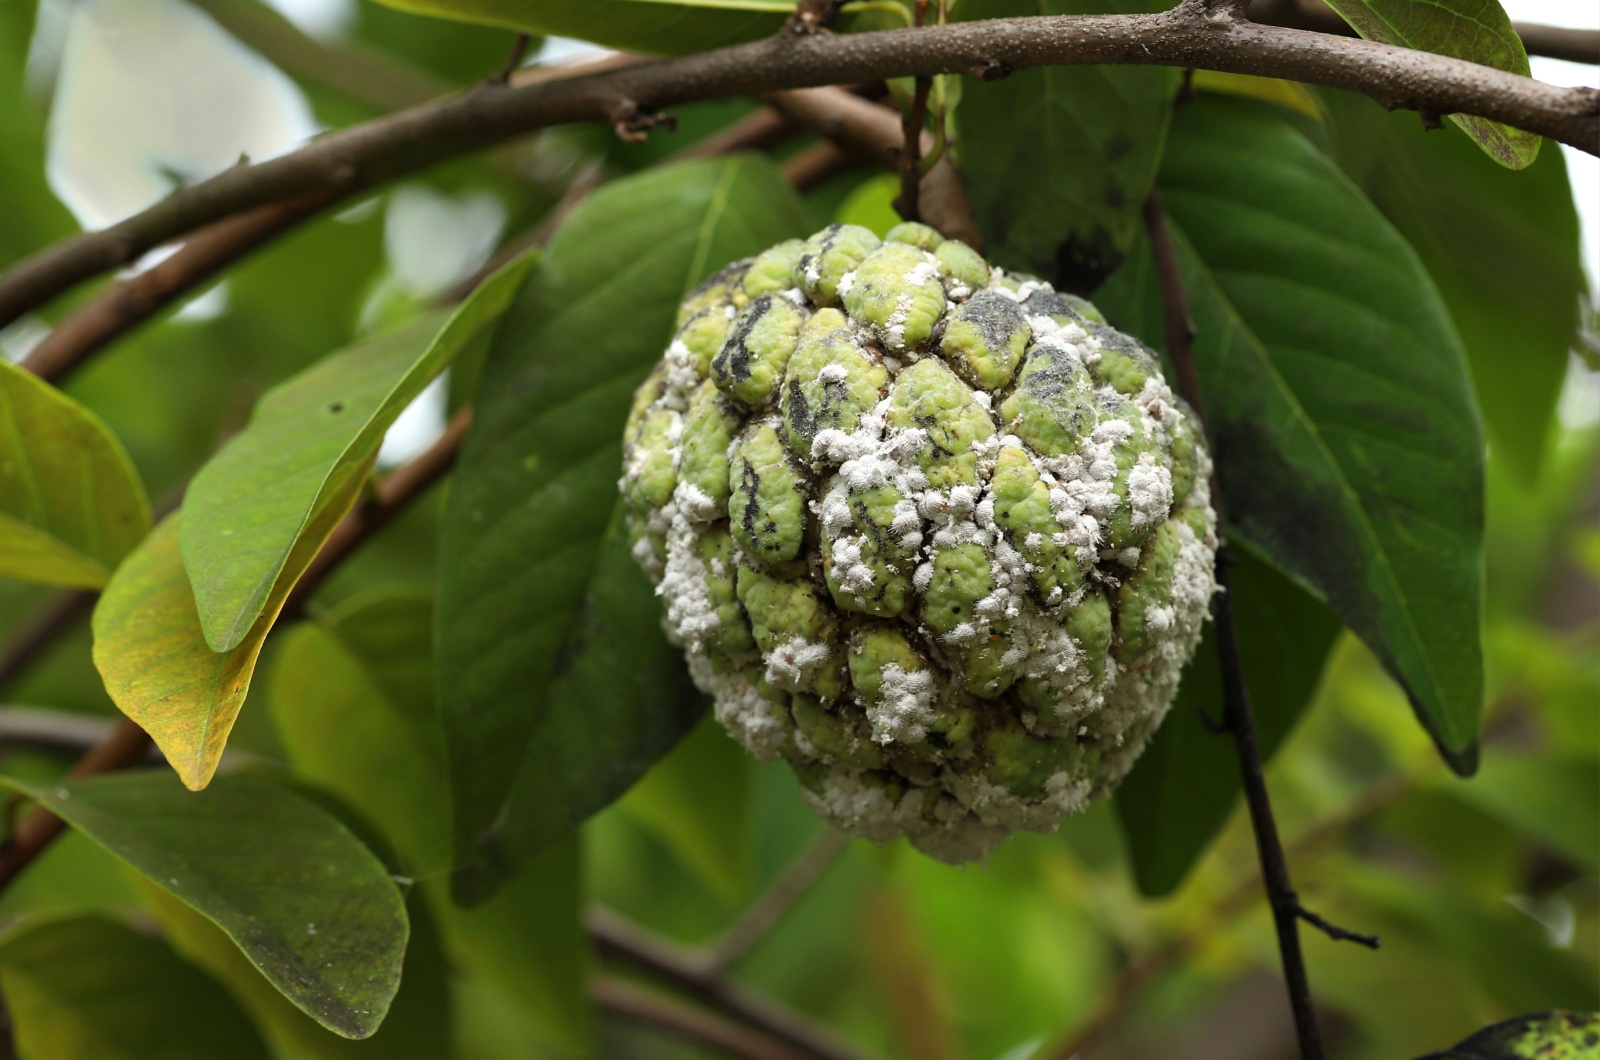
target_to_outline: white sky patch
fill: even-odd
[[[486,190],[472,191],[455,198],[422,184],[405,184],[391,194],[385,216],[384,244],[389,266],[396,280],[411,294],[425,298],[442,292],[481,267],[495,248],[506,220],[506,208],[497,196]]]
[[[47,175],[54,191],[87,229],[105,226],[144,208],[166,195],[179,181],[194,182],[235,164],[243,154],[256,162],[294,149],[317,130],[305,97],[287,76],[241,45],[194,8],[173,0],[83,0],[72,12],[62,53],[48,137]]]
[[[322,41],[332,41],[343,37],[360,16],[356,0],[265,0],[266,4],[275,9],[306,34]]]
[[[174,319],[192,322],[201,322],[215,319],[225,312],[229,304],[230,296],[229,283],[225,280],[214,285],[203,293],[189,301],[174,315]]]
[[[381,468],[392,467],[406,462],[419,455],[437,440],[445,427],[448,399],[448,371],[429,384],[400,415],[386,433],[377,459],[377,465]]]
[[[1582,227],[1583,254],[1591,291],[1600,292],[1600,159],[1572,147],[1560,146],[1567,163]],[[1588,29],[1600,29],[1600,3],[1571,0],[1503,0],[1503,7],[1512,20]],[[1535,56],[1530,59],[1532,75],[1539,80],[1556,85],[1600,87],[1600,66],[1576,63]],[[1558,146],[1547,142],[1544,151]]]

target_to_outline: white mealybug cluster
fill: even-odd
[[[1151,351],[1108,326],[1091,304],[989,266],[973,249],[909,223],[880,238],[862,227],[837,225],[727,267],[685,298],[672,344],[636,396],[626,429],[623,477],[635,558],[656,585],[668,634],[685,649],[695,683],[713,698],[715,717],[760,760],[787,759],[817,810],[847,832],[881,842],[903,835],[924,852],[953,863],[982,857],[1013,829],[1047,830],[1121,780],[1168,709],[1214,593],[1215,518],[1207,493],[1210,464],[1192,413],[1172,394]]]

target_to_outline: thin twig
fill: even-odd
[[[612,976],[598,976],[590,983],[590,997],[599,1009],[658,1031],[684,1042],[744,1060],[807,1060],[807,1055],[755,1030],[671,1000],[657,993]]]
[[[662,939],[607,909],[593,909],[585,919],[588,932],[599,953],[660,976],[719,1011],[759,1029],[817,1060],[860,1060],[862,1055],[789,1007],[731,982],[703,955]]]
[[[1377,948],[1377,939],[1340,928],[1304,908],[1292,885],[1283,846],[1274,817],[1240,652],[1229,583],[1231,560],[1226,534],[1226,511],[1215,472],[1211,479],[1212,503],[1217,513],[1216,592],[1211,603],[1222,674],[1224,706],[1223,724],[1233,736],[1265,889],[1275,922],[1284,977],[1295,1024],[1302,1060],[1322,1060],[1324,1051],[1298,931],[1299,921],[1306,920],[1334,938],[1356,941]],[[1195,331],[1180,266],[1163,213],[1159,193],[1152,191],[1143,208],[1163,304],[1169,357],[1176,368],[1181,391],[1204,425],[1204,405],[1193,353]]]
[[[513,75],[521,66],[526,56],[530,40],[530,34],[523,32],[517,34],[509,53],[500,71],[490,79],[495,85],[505,85],[509,83]]]
[[[1363,92],[1390,106],[1425,110],[1431,114],[1469,113],[1496,120],[1600,154],[1600,89],[1558,87],[1460,60],[1350,38],[1250,23],[1241,16],[1242,0],[1185,0],[1170,10],[1151,15],[1047,16],[982,21],[847,35],[790,34],[684,57],[634,63],[601,72],[516,87],[482,85],[463,94],[323,136],[296,152],[255,164],[242,165],[175,192],[152,207],[105,229],[66,240],[15,265],[0,280],[0,328],[93,275],[133,262],[151,249],[231,215],[317,190],[342,198],[435,163],[555,124],[598,121],[630,123],[674,105],[792,88],[961,72],[990,79],[1026,67],[1071,64],[1167,65],[1281,77]]]
[[[794,906],[820,879],[848,847],[850,838],[829,826],[823,830],[744,914],[706,950],[706,964],[716,973],[724,973],[759,945],[786,916]]]
[[[19,365],[58,385],[89,356],[129,332],[245,256],[310,217],[333,199],[328,191],[320,191],[261,207],[226,219],[195,233],[175,254],[142,273],[106,288],[54,329],[29,354]]]

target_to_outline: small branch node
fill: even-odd
[[[1296,900],[1294,904],[1294,912],[1297,917],[1336,941],[1351,941],[1373,950],[1380,949],[1381,939],[1377,935],[1355,932],[1332,923],[1309,909]]]
[[[1199,720],[1204,728],[1213,735],[1224,735],[1230,733],[1231,729],[1225,720],[1218,720],[1208,709],[1201,707],[1198,712]]]
[[[1437,130],[1443,127],[1441,117],[1437,111],[1427,106],[1420,105],[1416,108],[1425,130]]]
[[[665,114],[642,108],[632,99],[624,99],[612,108],[610,115],[614,129],[619,138],[628,143],[642,143],[647,140],[649,131],[662,126],[669,131],[676,131],[676,115]]]
[[[785,27],[788,32],[797,36],[809,36],[827,31],[837,17],[846,0],[800,0],[793,15],[788,20]]]
[[[986,82],[1002,80],[1010,76],[1013,71],[1007,64],[994,57],[986,57],[966,69],[966,73],[977,80]]]

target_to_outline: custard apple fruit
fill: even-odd
[[[974,250],[919,224],[901,224],[881,240],[866,228],[839,224],[727,267],[685,297],[671,345],[635,397],[626,427],[623,478],[634,556],[657,587],[668,635],[685,650],[692,675],[728,731],[760,760],[787,759],[816,810],[847,832],[881,842],[905,834],[918,849],[951,863],[982,857],[1013,829],[1048,830],[1120,781],[1168,709],[1214,593],[1215,518],[1208,493],[1210,463],[1193,413],[1171,392],[1151,351],[1108,325],[1090,303],[988,265]]]

